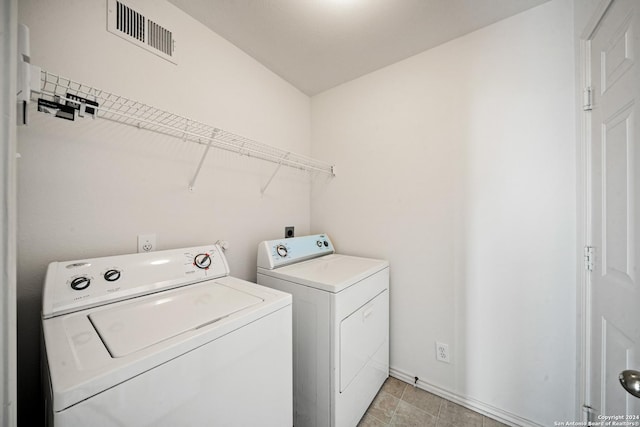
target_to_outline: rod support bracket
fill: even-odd
[[[211,146],[214,141],[217,134],[218,134],[219,130],[217,127],[212,133],[211,137],[209,138],[209,142],[207,145],[198,165],[194,175],[189,184],[189,191],[192,192],[194,191],[195,183]]]
[[[279,161],[277,166],[265,185],[261,188],[261,194],[263,197],[266,190],[269,186],[281,167],[283,162],[287,159],[291,152],[287,152]]]

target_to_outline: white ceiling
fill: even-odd
[[[543,3],[549,0],[168,0],[172,3],[222,36],[308,95],[315,94],[463,35]]]

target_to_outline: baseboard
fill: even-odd
[[[484,403],[472,398],[466,397],[434,385],[422,380],[415,381],[415,376],[409,374],[399,369],[390,367],[390,375],[394,377],[410,384],[414,384],[419,388],[441,397],[496,420],[512,427],[545,427],[541,425],[503,410]]]

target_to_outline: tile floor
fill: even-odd
[[[506,427],[506,425],[449,401],[415,387],[390,376],[384,384],[358,425],[358,427],[383,427],[388,426],[403,427]]]

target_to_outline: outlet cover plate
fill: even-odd
[[[293,226],[286,226],[285,229],[285,238],[291,238],[295,237],[295,230],[294,232],[295,227]]]
[[[443,343],[439,342],[436,342],[436,359],[439,361],[447,363],[451,363],[449,348],[448,344]]]
[[[138,253],[151,252],[156,250],[156,234],[142,234],[138,236]]]

